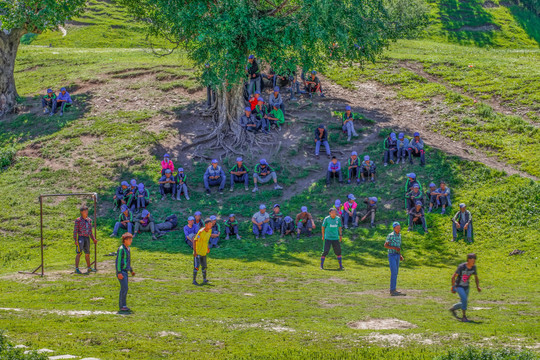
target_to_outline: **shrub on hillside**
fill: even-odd
[[[8,166],[12,164],[14,160],[16,151],[15,150],[15,149],[11,147],[6,147],[8,148],[0,148],[0,169],[1,169]]]
[[[521,351],[505,349],[481,349],[469,347],[464,349],[450,350],[447,354],[436,357],[435,360],[536,360],[540,358],[538,356],[528,351]]]
[[[13,360],[45,360],[48,358],[44,355],[33,352],[24,355],[24,349],[14,348],[13,346],[7,339],[1,331],[0,334],[0,359]]]

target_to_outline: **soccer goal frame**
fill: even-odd
[[[44,247],[43,224],[43,202],[44,198],[53,197],[61,197],[80,196],[82,197],[91,196],[93,200],[94,204],[94,211],[93,215],[94,221],[94,236],[97,241],[97,199],[98,201],[97,193],[73,193],[71,194],[40,194],[39,198],[40,208],[40,244],[41,260],[41,264],[31,272],[20,271],[18,272],[22,274],[39,275],[42,277],[44,276]],[[97,271],[97,244],[94,243],[94,261],[91,263]],[[41,272],[37,271],[41,270]]]

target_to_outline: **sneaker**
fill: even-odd
[[[76,268],[74,273],[77,274],[84,274],[78,269],[80,268]]]
[[[163,195],[161,199],[163,202],[166,198],[165,194],[164,197]]]
[[[320,270],[324,270],[324,267],[322,266],[320,266]]]
[[[470,322],[468,318],[465,316],[464,315],[461,319],[462,322]]]
[[[256,185],[252,191],[252,193],[254,193],[258,191],[258,187]]]
[[[157,240],[159,239],[155,236],[157,235],[152,235],[152,240],[156,241]]]
[[[199,284],[195,279],[192,283],[193,285],[198,286]]]
[[[111,233],[109,237],[116,237],[117,235],[113,233],[112,234]]]
[[[177,194],[176,199],[177,201],[181,201],[181,198],[180,194]]]
[[[206,279],[204,279],[202,284],[205,285],[203,284],[207,284],[210,282]]]
[[[190,200],[190,197],[187,195],[185,196],[186,200]]]
[[[386,164],[385,162],[383,166],[385,167],[388,166],[387,162]]]
[[[348,135],[347,141],[350,142],[351,141],[351,137],[349,136]]]
[[[396,164],[399,164],[400,163],[400,159],[398,158],[396,162]]]
[[[257,241],[259,239],[259,235],[256,235],[255,238]]]
[[[245,191],[248,191],[249,189],[249,187],[247,186],[245,186]]]
[[[52,112],[50,112],[49,116],[53,116],[55,114]]]
[[[221,188],[219,191],[219,195],[220,193],[222,195],[224,192]]]
[[[345,270],[343,266],[341,266],[337,269],[343,271]]]
[[[237,234],[236,236],[237,240],[241,240],[241,237]]]
[[[87,272],[96,272],[98,271],[94,268],[91,267],[87,269]]]
[[[348,225],[346,225],[345,224],[344,229],[349,229]]]
[[[276,184],[274,187],[275,190],[281,190],[284,188],[280,186],[281,185]]]
[[[206,195],[209,196],[210,196],[211,192],[208,188],[206,191]]]
[[[406,295],[396,290],[392,291],[390,293],[391,296],[406,296]]]
[[[455,242],[457,240],[454,238],[450,240],[452,241],[450,242]]]
[[[230,239],[229,235],[226,235],[225,240],[229,240]]]
[[[231,192],[235,191],[234,190],[232,187],[228,190]]]
[[[424,229],[425,234],[428,234],[429,233],[428,229]]]
[[[63,116],[63,112],[59,112],[61,113],[58,115]]]
[[[49,113],[49,111],[46,107],[44,108],[43,109],[43,114],[45,114]]]
[[[371,223],[370,227],[371,225],[371,228],[375,228],[375,227],[374,223]]]

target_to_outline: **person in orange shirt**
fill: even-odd
[[[212,220],[206,218],[204,222],[205,226],[199,230],[193,240],[194,260],[193,285],[200,285],[196,280],[199,267],[202,271],[203,279],[203,285],[208,283],[207,277],[206,279],[207,260],[206,256],[210,251],[208,246],[210,238],[212,234]]]

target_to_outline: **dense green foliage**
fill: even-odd
[[[434,360],[532,360],[539,359],[537,355],[528,351],[520,351],[508,349],[501,350],[481,349],[470,347],[465,349],[455,350],[451,350],[445,355],[437,356]]]
[[[12,147],[1,147],[0,150],[0,169],[1,169],[10,165],[13,161],[15,156],[16,150]]]
[[[47,358],[44,354],[39,354],[32,352],[24,355],[25,349],[21,348],[15,348],[11,342],[7,338],[1,330],[0,332],[0,359],[5,360],[46,360]]]

